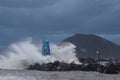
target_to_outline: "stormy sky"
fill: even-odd
[[[118,44],[120,44],[120,0],[0,0],[0,48],[2,48],[7,45],[15,41],[18,41],[24,39],[28,37],[32,37],[35,41],[39,41],[41,39],[45,38],[49,39],[54,42],[59,42],[65,38],[69,36],[73,35],[77,33],[88,34],[96,34],[101,36]]]

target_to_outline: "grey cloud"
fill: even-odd
[[[94,0],[90,1],[89,0],[85,1],[81,0],[74,0],[76,1],[71,0],[67,1],[69,0],[64,1],[64,0],[59,3],[58,4],[47,7],[41,9],[41,8],[34,9],[20,8],[10,8],[6,9],[2,16],[4,17],[2,21],[2,23],[8,23],[8,25],[17,26],[22,26],[31,27],[35,26],[37,28],[42,27],[40,28],[45,28],[49,26],[51,30],[52,29],[57,29],[61,30],[65,29],[65,31],[68,27],[68,26],[74,29],[73,30],[73,31],[77,31],[75,30],[80,27],[81,30],[83,31],[83,30],[87,32],[88,30],[85,28],[91,28],[91,33],[94,29],[98,28],[102,29],[102,27],[106,27],[109,26],[110,19],[109,18],[109,17],[113,17],[114,19],[114,15],[110,15],[107,13],[111,13],[110,14],[114,12],[111,7],[114,6],[112,7],[116,6],[110,3],[114,2],[110,0],[109,4],[104,1],[99,1]],[[113,25],[117,23],[113,22]],[[120,15],[118,14],[116,15],[118,15],[117,17]],[[111,11],[106,11],[109,10]],[[57,28],[55,27],[58,26]],[[66,27],[66,29],[64,28]],[[45,24],[46,23],[48,24]],[[119,26],[119,23],[118,24]]]
[[[119,30],[120,30],[119,24],[120,16],[120,1],[118,0],[0,0],[0,33],[3,33],[1,34],[0,34],[3,38],[3,40],[9,37],[15,38],[19,39],[18,38],[30,36],[37,38],[38,37],[50,37],[53,39],[55,38],[60,40],[61,39],[63,39],[63,37],[66,37],[72,34],[79,33],[83,33],[102,34],[115,34],[120,34]],[[59,35],[58,36],[53,35],[55,34]],[[118,38],[117,36],[116,40]],[[6,34],[6,38],[5,36]]]
[[[50,5],[56,2],[56,1],[60,1],[58,0],[0,0],[0,6],[4,7],[15,8],[37,8]]]

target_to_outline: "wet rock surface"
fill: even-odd
[[[57,61],[56,61],[53,63],[41,64],[41,65],[37,63],[33,65],[30,65],[28,69],[29,70],[34,70],[47,71],[66,71],[79,70],[81,69],[81,65],[75,64],[73,63],[69,64]]]
[[[102,73],[112,74],[116,74],[120,72],[120,63],[116,63],[115,61],[115,63],[111,62],[106,65],[102,65],[97,63],[98,62],[91,58],[84,59],[82,58],[81,57],[80,62],[82,62],[82,64],[78,64],[72,63],[68,64],[63,62],[56,61],[52,63],[42,64],[41,65],[37,63],[33,65],[30,65],[28,69],[27,67],[28,70],[32,70],[47,71],[96,71]]]
[[[119,67],[118,65],[111,63],[107,64],[106,66],[100,65],[98,63],[97,68],[97,72],[110,74],[115,74],[119,73],[119,69],[120,65]]]

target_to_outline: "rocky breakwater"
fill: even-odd
[[[80,70],[82,65],[80,65],[72,63],[68,64],[63,62],[56,61],[53,63],[41,64],[41,65],[37,63],[33,65],[30,65],[28,69],[29,70],[34,70],[47,71],[69,71],[76,70]]]
[[[83,58],[80,58],[79,61],[83,63],[81,64],[76,64],[73,62],[69,64],[62,62],[56,61],[52,63],[43,64],[39,64],[37,63],[33,65],[31,65],[26,69],[31,70],[47,71],[96,71],[101,73],[114,74],[119,73],[120,69],[119,70],[120,66],[116,63],[110,62],[105,65],[103,65],[99,63],[95,60],[91,58],[85,58],[87,59]]]

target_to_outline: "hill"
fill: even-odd
[[[96,54],[98,51],[102,58],[103,57],[120,57],[120,46],[114,43],[103,38],[96,35],[90,34],[76,34],[76,35],[69,37],[63,40],[62,43],[65,42],[69,42],[75,45],[76,47],[76,54],[78,58],[85,57],[90,57],[94,58],[98,55]]]

